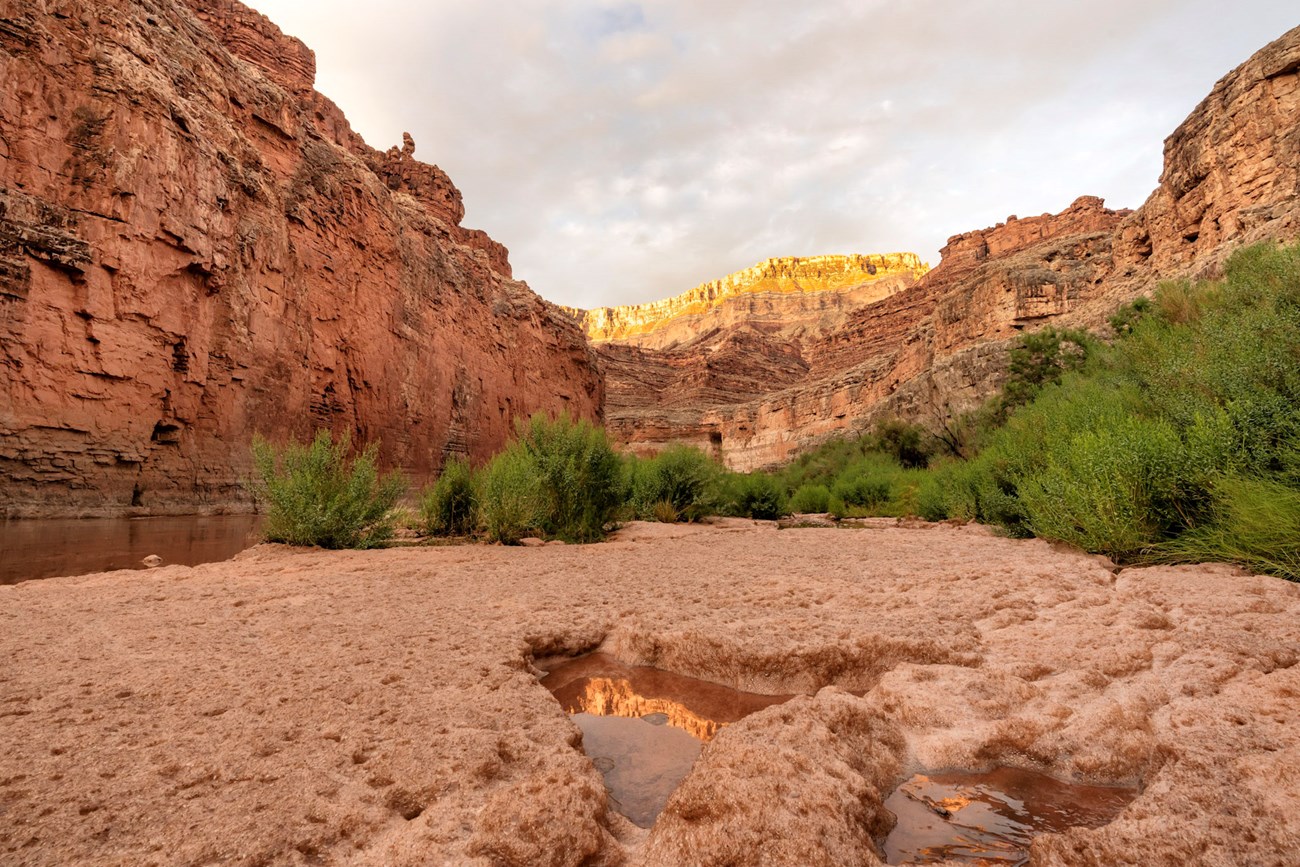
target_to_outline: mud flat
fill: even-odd
[[[1293,864],[1300,831],[1300,587],[1218,566],[1116,570],[1104,560],[992,535],[977,527],[877,525],[852,532],[725,523],[707,528],[633,524],[605,545],[528,548],[462,547],[337,553],[259,546],[223,563],[34,581],[0,588],[0,859],[5,864],[716,865],[875,865],[893,819],[882,805],[892,790],[919,770],[1017,768],[1071,782],[1136,788],[1139,794],[1107,825],[1038,835],[1031,846],[1030,864]],[[630,666],[649,666],[749,692],[795,696],[718,730],[651,828],[640,829],[610,806],[600,771],[580,749],[581,731],[543,684],[535,663],[598,650]]]

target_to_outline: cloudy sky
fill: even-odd
[[[465,195],[466,225],[484,229],[510,249],[514,273],[551,301],[585,307],[662,299],[771,256],[914,250],[934,265],[947,236],[1019,216],[1058,211],[1082,194],[1102,195],[1111,207],[1138,207],[1158,182],[1162,142],[1223,74],[1300,21],[1295,0],[890,0],[771,2],[764,0],[427,0],[419,3],[394,0],[247,0],[317,52],[317,88],[337,102],[370,145],[385,150],[411,131],[419,159],[441,165]]]

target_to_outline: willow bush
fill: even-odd
[[[574,421],[566,413],[553,420],[539,413],[529,419],[516,421],[515,437],[484,471],[481,508],[490,539],[510,543],[530,534],[572,542],[591,542],[601,540],[626,499],[621,462],[602,429],[585,420]]]
[[[329,548],[370,548],[380,545],[392,537],[394,526],[393,509],[405,491],[406,481],[397,472],[381,476],[376,466],[377,444],[368,444],[353,458],[350,437],[344,434],[336,443],[329,431],[320,430],[310,444],[292,441],[278,447],[258,435],[253,438],[254,494],[266,507],[265,538],[269,541]]]
[[[479,523],[478,493],[470,464],[466,459],[457,457],[447,462],[434,485],[421,496],[420,511],[423,528],[428,534],[442,536],[465,536],[473,534],[477,530]]]

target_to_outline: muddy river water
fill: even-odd
[[[615,808],[641,827],[651,826],[704,747],[722,727],[760,709],[788,700],[791,696],[772,696],[741,692],[711,683],[648,667],[628,667],[609,655],[595,653],[554,666],[542,681],[583,731],[583,749],[602,773]]]
[[[1063,831],[1071,827],[1098,827],[1109,823],[1137,794],[1136,789],[1069,784],[1035,772],[1004,767],[981,773],[916,774],[901,785],[885,800],[885,807],[896,815],[898,822],[883,844],[889,864],[958,863],[1018,867],[1028,863],[1030,843],[1036,834]]]
[[[12,520],[0,521],[0,584],[11,584],[34,579],[120,569],[142,568],[142,559],[157,554],[164,564],[193,565],[227,559],[259,541],[260,515],[225,515],[100,519]]]
[[[583,749],[603,775],[613,806],[640,827],[651,827],[705,746],[723,726],[791,697],[753,694],[647,667],[630,667],[605,654],[595,653],[551,666],[542,681],[583,732]],[[1137,795],[1136,790],[1068,784],[1040,774],[1009,768],[996,768],[988,772],[916,774],[896,788],[884,804],[897,818],[897,825],[881,844],[889,864],[922,864],[942,861],[976,865],[1024,865],[1034,835],[1078,826],[1095,827],[1108,823]]]

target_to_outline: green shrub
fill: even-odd
[[[1172,283],[1117,313],[1111,324],[1117,339],[1108,346],[1066,333],[1043,332],[1024,339],[1013,354],[1012,377],[998,405],[1001,425],[978,437],[983,447],[968,461],[942,465],[917,488],[918,508],[928,517],[973,518],[1002,525],[1011,534],[1034,533],[1121,558],[1224,558],[1291,577],[1296,547],[1293,508],[1300,489],[1300,246],[1283,248],[1268,244],[1239,251],[1226,263],[1224,280],[1212,284]],[[947,438],[961,448],[965,433],[959,430]]]
[[[783,487],[778,479],[767,473],[758,471],[748,474],[730,474],[727,478],[727,510],[729,514],[763,520],[774,520],[786,514],[786,497]]]
[[[959,460],[941,465],[932,472],[930,514],[926,516],[931,520],[952,519],[963,521],[977,520],[979,515],[976,480],[977,473],[974,461]]]
[[[1166,422],[1133,417],[1118,419],[1104,427],[1081,431],[1053,450],[1046,467],[1023,478],[1017,490],[1031,531],[1039,537],[1070,543],[1084,549],[1113,556],[1133,555],[1178,528],[1177,504],[1183,480],[1182,444],[1175,430]]]
[[[449,536],[463,536],[472,534],[477,529],[479,521],[477,492],[469,462],[462,458],[454,458],[447,463],[435,484],[422,495],[420,507],[424,531],[432,535]]]
[[[624,474],[620,458],[610,445],[603,430],[584,420],[574,421],[564,414],[553,421],[538,413],[527,421],[516,421],[516,438],[489,464],[484,479],[482,508],[490,539],[512,543],[530,533],[571,542],[591,542],[603,538],[606,525],[614,519],[625,498]]]
[[[1293,581],[1300,581],[1300,490],[1277,481],[1259,478],[1225,477],[1215,486],[1212,521],[1152,548],[1152,559],[1168,562],[1224,561],[1237,563],[1255,571],[1277,575]]]
[[[667,514],[659,505],[665,502],[671,506],[676,518],[694,522],[715,508],[714,497],[715,482],[721,469],[705,452],[687,446],[672,446],[652,458],[634,462],[631,474],[631,500],[638,517],[649,518],[657,511],[661,514]]]
[[[842,520],[848,516],[848,508],[842,499],[832,494],[829,499],[826,510],[831,516],[837,520]]]
[[[929,472],[920,484],[917,497],[919,516],[928,521],[943,521],[953,516],[949,515],[947,498],[938,472]]]
[[[887,476],[860,472],[850,477],[837,480],[832,489],[834,496],[843,501],[844,505],[868,508],[877,506],[889,500],[891,493],[891,479]]]
[[[802,486],[794,492],[789,501],[789,510],[794,513],[824,513],[828,511],[828,506],[831,495],[830,490],[824,485],[810,485]]]
[[[547,498],[542,485],[542,479],[531,456],[523,449],[508,447],[491,461],[484,470],[482,478],[480,507],[484,528],[490,541],[513,545],[525,537],[539,532],[547,507]]]
[[[654,504],[649,511],[649,517],[656,521],[663,523],[676,523],[681,516],[676,508],[671,501],[665,500],[661,500]]]
[[[1008,375],[1002,387],[996,417],[1003,420],[1011,411],[1032,401],[1045,386],[1059,382],[1065,372],[1082,369],[1096,343],[1086,332],[1074,329],[1060,330],[1050,327],[1022,334],[1010,351]]]
[[[873,450],[892,457],[902,468],[922,468],[927,466],[934,451],[934,438],[921,426],[894,418],[881,420],[877,425],[874,436]]]
[[[254,436],[252,447],[254,466],[257,476],[254,482],[254,494],[268,505],[264,534],[268,541],[333,548],[368,548],[377,546],[393,536],[393,509],[405,489],[405,482],[397,472],[381,477],[376,468],[377,444],[368,444],[356,458],[349,459],[350,438],[345,434],[336,444],[328,431],[321,430],[309,445],[291,442],[278,449],[260,436]]]

